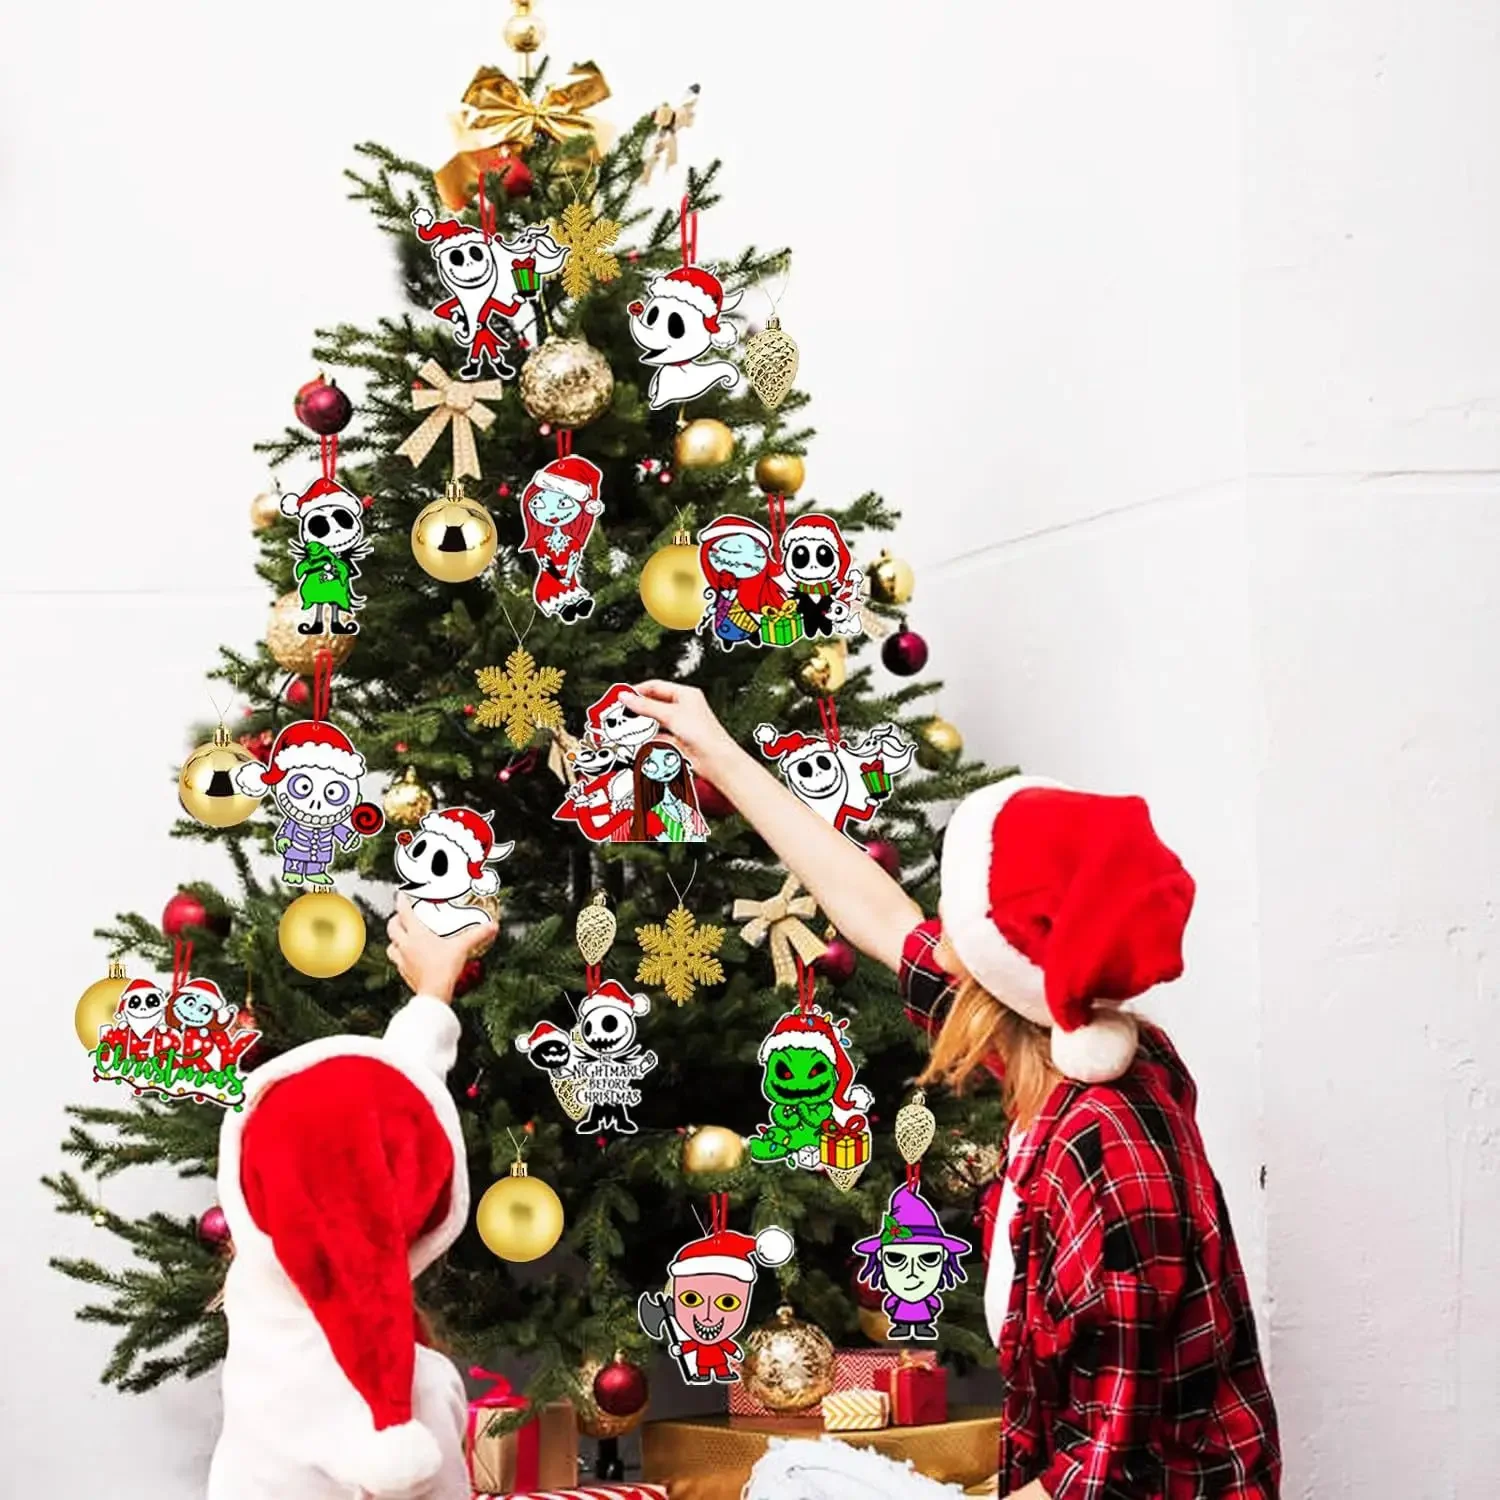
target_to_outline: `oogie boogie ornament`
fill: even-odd
[[[592,614],[595,599],[583,580],[584,551],[603,505],[600,495],[602,471],[588,459],[568,453],[537,470],[521,496],[524,536],[518,551],[533,555],[538,569],[532,596],[539,612],[569,624]]]
[[[833,1019],[817,1006],[783,1015],[757,1051],[763,1074],[760,1089],[771,1105],[770,1119],[747,1144],[752,1159],[762,1163],[782,1161],[789,1167],[816,1170],[826,1166],[848,1171],[864,1166],[870,1151],[867,1111],[873,1101],[869,1090],[857,1082],[844,1035],[847,1021]]]
[[[496,843],[492,823],[493,814],[482,814],[464,806],[426,813],[415,830],[403,829],[396,834],[395,866],[400,890],[411,899],[413,913],[432,931],[444,937],[491,920],[484,909],[467,903],[468,897],[493,895],[500,888],[499,876],[489,865],[504,859],[514,850],[514,842]]]
[[[298,532],[289,547],[296,561],[293,570],[302,611],[313,611],[314,619],[298,623],[298,632],[311,635],[325,633],[324,612],[328,611],[327,633],[352,636],[360,629],[352,615],[367,601],[353,590],[353,581],[361,576],[357,563],[373,550],[363,528],[364,503],[330,478],[321,477],[301,494],[283,493],[280,502],[282,513],[297,520]]]
[[[345,734],[324,719],[297,721],[280,729],[265,765],[256,762],[242,766],[235,774],[236,789],[258,798],[269,794],[283,820],[276,832],[274,847],[283,857],[283,881],[288,885],[333,886],[329,869],[338,847],[351,854],[365,838],[381,831],[385,817],[377,805],[359,800],[360,781],[366,771],[366,762]]]
[[[529,1033],[515,1038],[514,1047],[551,1078],[553,1084],[572,1083],[571,1094],[586,1112],[574,1127],[578,1135],[596,1135],[610,1131],[629,1136],[638,1132],[629,1110],[641,1103],[641,1092],[635,1085],[659,1063],[654,1051],[642,1049],[637,1038],[638,1021],[650,1012],[650,998],[644,994],[631,994],[615,980],[605,980],[581,1002],[575,1031],[567,1035],[550,1022],[540,1021]]]
[[[739,1366],[744,1354],[737,1337],[748,1320],[753,1291],[760,1267],[778,1267],[790,1260],[795,1250],[792,1235],[777,1225],[768,1226],[753,1237],[727,1228],[728,1196],[714,1199],[711,1231],[682,1247],[671,1262],[665,1293],[643,1293],[636,1306],[640,1326],[650,1339],[664,1344],[687,1384],[734,1383],[740,1379]]]

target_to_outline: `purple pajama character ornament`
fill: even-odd
[[[351,854],[366,836],[378,833],[385,816],[375,804],[359,801],[360,780],[366,770],[365,760],[344,733],[324,719],[300,720],[280,729],[265,766],[256,761],[242,766],[233,775],[237,791],[258,798],[269,793],[283,820],[276,832],[274,847],[283,857],[283,883],[292,886],[331,887],[334,881],[328,871],[338,849]]]
[[[884,1292],[882,1307],[890,1321],[888,1340],[936,1340],[936,1320],[944,1307],[939,1293],[967,1279],[960,1259],[972,1249],[969,1242],[945,1233],[934,1210],[912,1183],[902,1183],[893,1193],[879,1233],[855,1243],[853,1252],[866,1258],[857,1276],[861,1283]]]

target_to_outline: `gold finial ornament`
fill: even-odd
[[[762,330],[748,338],[744,348],[742,365],[750,385],[765,406],[773,410],[779,406],[791,389],[796,377],[800,358],[798,344],[782,329],[779,317],[773,313]]]
[[[545,25],[533,12],[534,7],[533,0],[513,0],[513,14],[507,19],[503,32],[505,43],[513,51],[527,59],[527,70],[529,73],[529,56],[539,51],[545,42],[546,32]]]

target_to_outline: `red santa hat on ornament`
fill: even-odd
[[[755,738],[766,758],[778,761],[787,756],[794,760],[804,752],[819,748],[826,750],[831,748],[826,737],[815,737],[796,730],[780,733],[770,724],[760,724],[755,731]]]
[[[844,1034],[845,1021],[834,1022],[822,1009],[813,1008],[805,1012],[794,1012],[781,1017],[762,1043],[758,1053],[758,1061],[763,1066],[778,1051],[795,1048],[816,1050],[822,1053],[835,1068],[836,1088],[831,1102],[841,1121],[852,1114],[868,1110],[873,1100],[870,1090],[854,1082],[854,1067],[848,1055]]]
[[[289,772],[300,769],[320,769],[333,771],[351,780],[357,780],[365,774],[366,762],[342,731],[324,720],[301,720],[283,727],[276,737],[266,765],[254,762],[240,766],[234,774],[235,788],[245,795],[261,796],[268,787],[279,784]]]
[[[348,509],[357,517],[363,510],[362,502],[336,482],[325,477],[320,477],[300,495],[285,491],[280,498],[280,509],[284,515],[302,518],[319,509],[342,507]]]
[[[834,550],[838,559],[838,578],[848,574],[852,559],[839,527],[831,517],[817,513],[807,513],[798,517],[787,525],[781,536],[781,552],[784,559],[789,558],[794,544],[798,542],[811,545],[826,544]]]
[[[570,454],[553,460],[536,472],[522,494],[522,506],[528,505],[532,498],[541,491],[548,490],[564,494],[578,502],[588,513],[597,514],[604,508],[598,498],[602,479],[601,470],[591,461],[579,455]]]
[[[470,241],[487,242],[487,237],[481,229],[454,219],[435,220],[430,210],[418,207],[411,215],[411,220],[421,241],[430,246],[435,258],[452,246]]]
[[[1050,1027],[1053,1063],[1063,1075],[1089,1084],[1121,1077],[1134,1059],[1137,1024],[1120,1004],[1183,973],[1182,938],[1194,901],[1195,884],[1175,854],[1158,838],[1143,799],[1081,793],[1041,779],[1013,776],[972,794],[957,807],[948,824],[942,853],[940,910],[944,933],[964,966],[995,998],[1039,1025]]]
[[[585,996],[578,1010],[578,1019],[580,1023],[593,1014],[611,1008],[621,1011],[633,1018],[640,1018],[649,1013],[651,1006],[650,998],[643,993],[631,994],[617,980],[605,980],[593,991]]]
[[[566,1042],[570,1041],[568,1034],[559,1026],[545,1020],[537,1023],[529,1034],[517,1036],[514,1043],[515,1049],[524,1055],[528,1054],[536,1047],[549,1039],[553,1039]]]
[[[668,1269],[671,1276],[716,1275],[727,1276],[746,1283],[755,1283],[760,1266],[777,1267],[787,1262],[794,1252],[793,1238],[785,1229],[775,1225],[767,1227],[754,1236],[726,1229],[716,1231],[682,1247]]]
[[[503,860],[513,851],[514,841],[496,845],[490,813],[482,814],[466,807],[456,807],[428,813],[420,821],[420,829],[428,835],[449,842],[467,866],[474,892],[488,896],[499,889],[499,876],[486,866],[491,862]]]
[[[736,341],[737,333],[732,326],[720,324],[721,313],[738,305],[742,293],[726,295],[718,277],[706,269],[696,266],[682,266],[653,278],[649,286],[651,296],[675,299],[693,309],[701,318],[705,329],[716,347],[727,348]]]

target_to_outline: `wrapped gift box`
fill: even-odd
[[[869,1132],[865,1127],[848,1124],[841,1124],[830,1118],[824,1122],[819,1140],[819,1152],[821,1165],[849,1169],[861,1166],[869,1160],[871,1147]]]
[[[759,626],[761,641],[766,644],[777,646],[788,646],[800,639],[803,633],[801,620],[795,600],[791,600],[780,606],[769,606],[761,613]]]
[[[903,1351],[894,1349],[836,1350],[833,1390],[879,1389],[883,1386],[878,1372],[896,1366],[903,1359],[928,1367],[937,1366],[937,1352],[932,1349]],[[749,1395],[742,1383],[736,1382],[727,1387],[729,1412],[732,1418],[768,1419],[775,1415]],[[821,1406],[815,1405],[799,1415],[811,1421],[814,1430],[821,1430]]]
[[[849,1432],[881,1430],[890,1424],[889,1395],[879,1390],[854,1389],[846,1391],[831,1392],[820,1402],[824,1431],[835,1434]]]
[[[882,757],[868,763],[861,763],[862,778],[869,793],[876,798],[883,798],[892,791],[892,782]]]
[[[903,1352],[896,1365],[876,1371],[875,1388],[884,1392],[889,1398],[891,1424],[898,1426],[932,1425],[944,1422],[948,1415],[947,1372],[942,1366],[918,1361],[908,1352]]]
[[[802,1420],[733,1421],[723,1416],[647,1422],[641,1430],[643,1479],[666,1486],[672,1500],[738,1500],[752,1468],[773,1438],[822,1436],[821,1423]],[[998,1461],[999,1415],[991,1408],[957,1408],[951,1421],[935,1426],[892,1428],[877,1431],[830,1434],[839,1441],[869,1447],[899,1463],[910,1460],[917,1470],[940,1483],[971,1485],[993,1476]]]
[[[472,1490],[479,1495],[509,1495],[519,1492],[567,1490],[577,1484],[578,1430],[574,1408],[566,1401],[547,1404],[519,1427],[502,1433],[494,1429],[507,1413],[529,1410],[529,1400],[515,1391],[504,1377],[474,1366],[470,1377],[492,1383],[469,1402],[465,1446]]]

